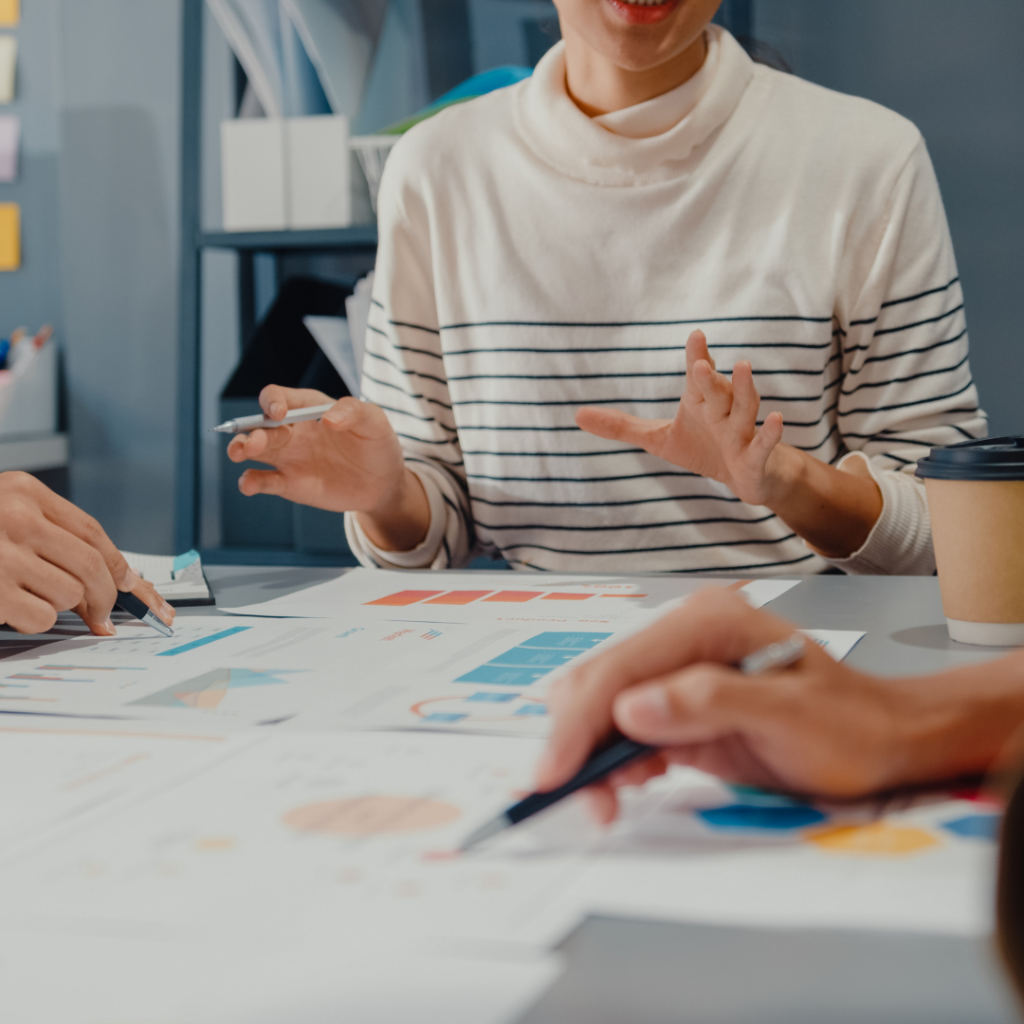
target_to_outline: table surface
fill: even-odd
[[[861,932],[779,931],[591,918],[564,942],[567,971],[522,1020],[522,1024],[725,1024],[1006,1024],[1019,1019],[999,975],[989,943],[950,937]],[[1007,651],[956,644],[948,638],[935,577],[853,577],[829,575],[809,577],[769,606],[770,611],[804,628],[865,630],[867,634],[847,657],[847,663],[877,673],[914,674],[987,661]],[[206,574],[219,603],[227,607],[260,603],[339,576],[342,569],[293,567],[206,566]],[[182,608],[179,615],[222,614],[212,607]]]
[[[949,640],[936,577],[821,576],[804,577],[799,585],[771,603],[768,610],[804,628],[862,630],[868,632],[847,658],[846,663],[867,671],[892,674],[925,673],[989,660],[1006,653],[1010,649],[973,647]],[[346,570],[335,568],[210,566],[205,571],[219,604],[228,607],[255,604],[338,577]],[[183,609],[181,614],[210,613],[212,608]]]

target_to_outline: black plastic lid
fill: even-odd
[[[987,481],[1024,481],[1024,437],[1005,436],[968,441],[946,447],[932,449],[929,456],[918,461],[915,476],[927,479]]]

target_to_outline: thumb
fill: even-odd
[[[782,415],[777,412],[772,412],[766,419],[750,444],[750,457],[755,462],[755,467],[764,473],[768,459],[780,442],[783,434],[784,423]]]
[[[584,431],[606,439],[620,441],[645,448],[650,444],[652,435],[663,430],[672,421],[664,420],[649,420],[631,415],[618,410],[593,407],[583,407],[577,411],[575,418],[577,425]]]

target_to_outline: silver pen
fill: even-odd
[[[622,738],[591,756],[575,776],[561,786],[548,792],[531,794],[470,834],[458,848],[462,852],[549,807],[581,789],[593,784],[636,760],[656,753],[657,747]],[[791,665],[802,658],[806,649],[806,639],[797,632],[786,639],[770,644],[745,657],[736,668],[745,675],[755,675]]]
[[[227,421],[213,428],[214,432],[233,434],[250,431],[256,429],[270,429],[297,423],[319,420],[323,415],[333,407],[335,403],[331,402],[323,405],[290,410],[282,420],[272,420],[260,414],[242,417]]]

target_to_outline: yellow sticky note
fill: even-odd
[[[20,206],[15,203],[0,203],[0,271],[11,271],[19,269],[21,264],[20,235]]]
[[[0,25],[5,26],[14,26],[18,24],[20,20],[20,0],[0,0]]]

